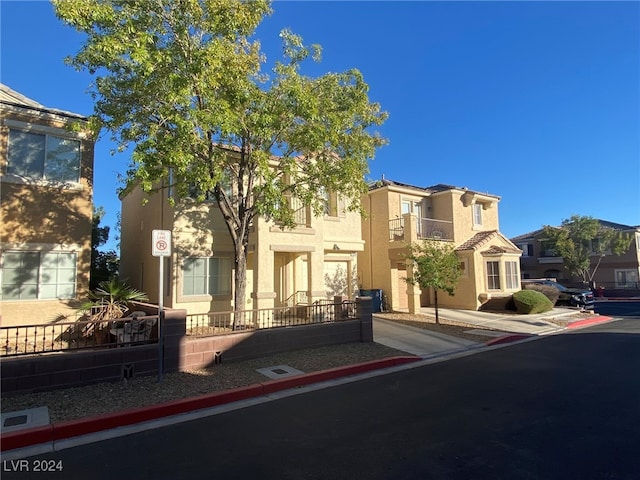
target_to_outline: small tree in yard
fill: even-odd
[[[632,240],[632,236],[604,226],[594,217],[574,215],[563,221],[560,227],[545,226],[544,231],[552,247],[563,259],[564,265],[571,275],[579,277],[586,284],[592,285],[594,276],[605,254],[609,253],[620,256],[628,250]],[[593,255],[597,257],[595,264],[591,264]]]
[[[310,58],[319,61],[320,47],[304,47],[301,38],[286,30],[282,30],[283,57],[267,76],[260,68],[265,59],[258,41],[251,38],[262,19],[271,12],[270,1],[260,0],[53,0],[57,15],[64,22],[87,36],[82,49],[69,62],[76,67],[98,75],[94,87],[94,124],[109,131],[121,148],[134,144],[131,167],[127,175],[127,187],[138,186],[149,194],[169,185],[180,200],[197,192],[197,200],[211,199],[217,202],[232,240],[235,254],[234,309],[244,309],[249,231],[254,218],[259,214],[285,227],[294,227],[296,207],[310,207],[317,216],[323,214],[325,191],[341,195],[348,210],[361,211],[360,197],[368,189],[364,177],[377,148],[386,141],[370,129],[383,123],[387,116],[378,104],[368,101],[368,86],[356,69],[309,78],[301,73],[301,65]]]
[[[444,290],[450,295],[454,295],[456,285],[461,275],[460,262],[455,252],[455,246],[451,243],[427,239],[420,243],[410,244],[410,253],[407,257],[413,264],[412,275],[405,280],[410,284],[417,285],[422,289],[434,288],[434,301],[436,317],[436,323],[439,323],[438,302],[438,290]]]

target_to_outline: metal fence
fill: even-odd
[[[416,222],[416,231],[418,239],[453,240],[453,223],[450,221],[437,220],[429,218],[421,218],[413,217]],[[389,241],[409,240],[404,238],[404,218],[397,218],[389,220]]]
[[[6,326],[0,327],[0,356],[13,356],[88,349],[112,348],[153,343],[157,342],[157,335],[153,334],[153,329],[157,322],[157,316],[136,316],[116,320],[100,321],[72,321],[33,325]]]
[[[187,335],[194,336],[200,336],[223,335],[239,331],[266,329],[336,322],[356,318],[356,303],[351,301],[345,301],[341,303],[333,303],[329,301],[317,301],[310,305],[298,305],[268,309],[259,309],[238,311],[214,312],[187,315],[186,324]]]

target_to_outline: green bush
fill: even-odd
[[[534,290],[522,290],[513,294],[513,297],[518,313],[525,314],[543,313],[552,309],[553,305],[549,299],[543,294]]]
[[[560,293],[558,289],[553,287],[549,285],[535,284],[526,284],[522,286],[524,289],[529,290],[537,291],[543,294],[550,300],[553,305],[556,305]]]

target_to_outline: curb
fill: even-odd
[[[531,338],[538,336],[533,334],[511,334],[499,337],[490,340],[484,343],[484,345],[489,346],[508,343]]]
[[[608,322],[608,321],[612,320],[612,317],[606,316],[599,316],[597,317],[593,317],[584,319],[569,323],[566,328],[569,329],[577,328],[596,324]]]
[[[266,395],[280,391],[338,378],[420,361],[422,357],[412,356],[396,356],[357,364],[344,366],[265,382],[190,398],[91,417],[6,433],[0,436],[0,451],[5,452],[10,450],[59,441],[70,438],[185,413]]]

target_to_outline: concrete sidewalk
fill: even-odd
[[[568,320],[579,310],[563,308],[555,308],[548,312],[528,315],[495,313],[487,312],[439,308],[439,318],[501,331],[509,333],[536,335],[543,335],[557,333],[562,331],[566,328],[551,321],[558,319]],[[435,316],[435,309],[431,307],[421,307],[421,313],[426,315]],[[597,313],[592,315],[597,318]],[[576,318],[576,323],[580,320]]]

